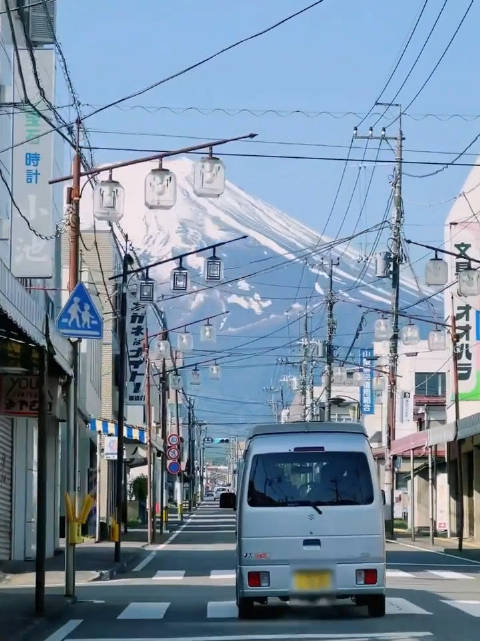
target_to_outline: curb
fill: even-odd
[[[123,574],[129,571],[132,566],[136,565],[140,557],[146,552],[145,548],[146,544],[142,546],[137,553],[132,553],[131,557],[126,561],[115,563],[112,567],[102,570],[97,571],[97,576],[93,578],[90,582],[100,582],[114,580],[119,574]]]

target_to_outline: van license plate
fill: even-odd
[[[297,590],[306,591],[312,591],[325,590],[331,587],[331,575],[330,571],[304,571],[302,572],[296,572],[294,576],[294,585]]]

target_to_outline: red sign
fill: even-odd
[[[179,457],[179,449],[176,447],[169,447],[167,450],[167,458],[170,460],[177,460]]]
[[[174,446],[179,444],[180,440],[179,435],[177,434],[169,434],[167,438],[167,442],[169,446]]]
[[[170,460],[167,464],[167,469],[170,474],[178,474],[180,471],[180,463],[177,461]]]

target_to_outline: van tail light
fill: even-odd
[[[375,585],[377,582],[377,569],[363,569],[361,570],[356,570],[356,584],[365,585]]]
[[[270,587],[270,576],[269,572],[248,572],[248,583],[249,587]]]

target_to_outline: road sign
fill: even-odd
[[[179,444],[180,440],[180,439],[179,435],[175,434],[170,434],[167,438],[167,442],[169,446],[174,446]]]
[[[107,460],[117,460],[118,438],[115,436],[105,436],[104,441],[104,458]]]
[[[180,462],[171,460],[172,461],[168,461],[167,465],[167,469],[169,473],[173,474],[177,474],[179,473],[181,468],[179,463]]]
[[[101,339],[103,335],[103,320],[94,304],[92,299],[88,291],[83,283],[79,282],[74,289],[62,310],[57,318],[57,329],[64,335],[77,338]]]
[[[170,460],[177,460],[179,457],[179,450],[176,446],[172,446],[167,449],[167,458]]]

